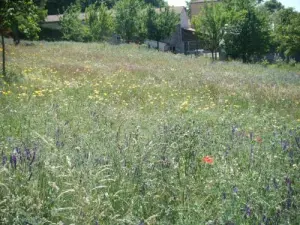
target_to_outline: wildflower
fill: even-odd
[[[206,157],[203,157],[202,161],[205,163],[209,164],[213,164],[214,160],[213,158],[209,156],[204,156]]]
[[[26,147],[24,151],[27,159],[28,160],[32,159],[31,158],[31,154],[29,149],[27,148]]]
[[[245,217],[250,217],[251,215],[251,209],[247,204],[245,207]]]
[[[234,185],[233,192],[236,193],[238,192],[238,188],[235,186]]]
[[[11,155],[10,160],[11,166],[15,168],[16,170],[17,159],[15,155]]]
[[[260,144],[263,142],[262,138],[259,136],[258,135],[255,139],[256,142]]]
[[[289,148],[289,144],[288,141],[284,140],[282,142],[281,140],[281,144],[283,151],[285,151]]]
[[[7,156],[2,154],[2,165],[4,166],[6,164],[7,160]]]
[[[187,111],[189,106],[189,101],[187,100],[185,101],[181,104],[180,109],[182,111]]]
[[[290,178],[288,177],[286,177],[285,180],[287,186],[291,186],[292,182]]]

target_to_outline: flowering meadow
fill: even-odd
[[[0,80],[0,224],[33,225],[49,224],[134,225],[247,225],[300,224],[300,72],[269,68],[259,65],[248,65],[237,62],[212,62],[205,58],[163,53],[133,45],[84,44],[63,42],[58,43],[35,42],[18,46],[7,45],[8,78]]]

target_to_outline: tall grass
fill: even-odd
[[[8,46],[8,68],[19,78],[10,83],[2,82],[0,93],[0,150],[2,161],[0,168],[0,224],[127,224],[137,225],[172,224],[299,224],[300,218],[299,214],[300,120],[300,73],[267,68],[257,65],[246,65],[236,62],[220,62],[212,63],[206,59],[157,52],[133,45],[112,46],[104,44],[52,43],[35,42],[33,46]],[[204,156],[212,160],[206,162]]]

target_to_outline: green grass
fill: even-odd
[[[33,46],[8,46],[8,68],[12,77],[10,84],[3,81],[0,90],[0,152],[2,160],[0,167],[0,224],[113,224],[131,225],[147,224],[188,225],[211,224],[299,224],[300,190],[300,72],[268,68],[258,65],[245,65],[238,62],[211,62],[206,59],[157,52],[133,45],[112,46],[104,44],[53,43],[35,42]],[[203,162],[205,155],[214,158],[213,165]]]

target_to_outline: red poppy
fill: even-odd
[[[205,163],[209,164],[213,164],[214,160],[213,158],[209,156],[204,156],[206,157],[203,157],[202,161]]]
[[[255,140],[257,143],[262,143],[263,141],[261,137],[259,136],[257,136]]]

